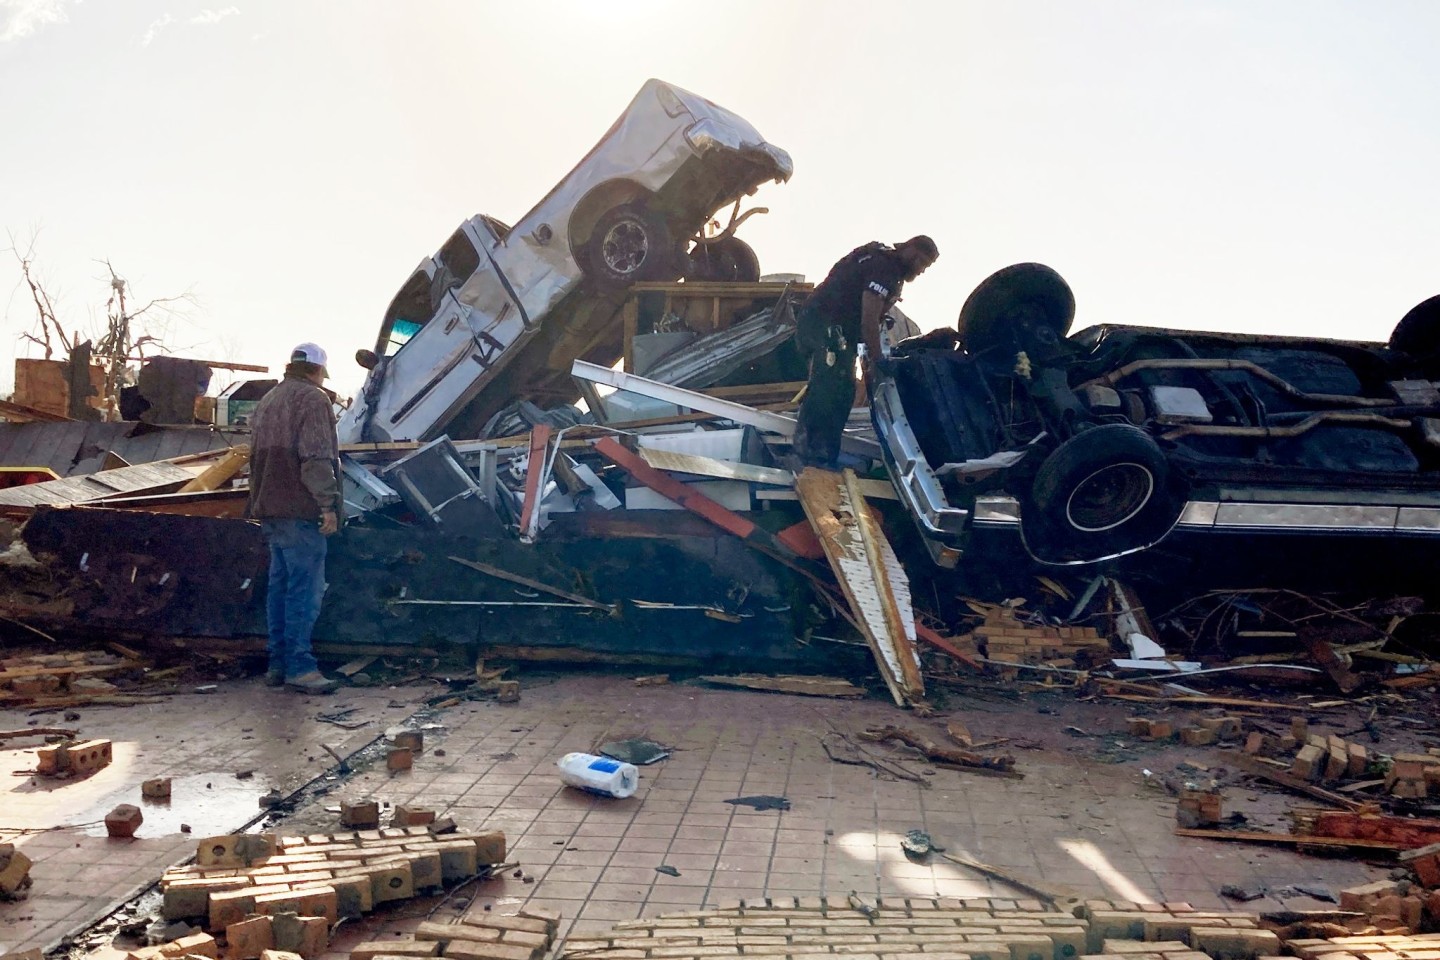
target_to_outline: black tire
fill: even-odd
[[[1092,562],[1150,546],[1165,536],[1178,519],[1185,500],[1182,486],[1171,474],[1167,459],[1151,436],[1132,424],[1103,424],[1075,435],[1055,449],[1037,470],[1030,497],[1022,512],[1022,529],[1028,549],[1036,559],[1049,563],[1077,563]]]
[[[588,274],[604,287],[619,288],[640,281],[674,279],[677,272],[670,231],[663,219],[641,206],[632,204],[614,208],[597,221],[587,248]]]
[[[707,244],[697,244],[695,250],[689,255],[690,267],[686,273],[687,279],[708,282],[722,282],[749,283],[758,281],[761,274],[758,257],[748,243],[732,236]]]
[[[1065,339],[1075,315],[1075,299],[1069,286],[1056,270],[1039,263],[1022,263],[1009,266],[994,273],[975,288],[962,307],[957,323],[957,328],[966,351],[972,355],[997,347],[1026,349],[1034,342],[1052,344]]]
[[[1390,348],[1417,358],[1428,358],[1440,353],[1440,294],[1426,299],[1406,313],[1395,327],[1387,343]]]

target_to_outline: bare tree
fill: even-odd
[[[133,359],[143,364],[145,348],[150,345],[161,346],[160,337],[144,334],[135,337],[133,324],[152,310],[178,302],[194,303],[194,297],[188,292],[179,296],[152,299],[137,309],[132,309],[127,300],[128,282],[116,272],[110,260],[102,260],[109,274],[110,295],[106,305],[106,332],[99,337],[94,350],[96,357],[107,361],[103,392],[108,419],[113,411],[118,411],[119,392],[124,382],[127,361]]]
[[[23,279],[29,290],[37,312],[40,336],[27,332],[21,335],[21,339],[29,340],[43,347],[46,359],[52,359],[54,350],[53,340],[58,339],[67,356],[74,348],[74,340],[65,330],[56,316],[51,298],[34,271],[34,240],[23,255],[14,243],[13,236],[11,249],[20,265]]]
[[[195,305],[195,297],[188,291],[178,296],[153,298],[137,308],[130,301],[130,284],[107,259],[96,261],[105,265],[109,295],[105,303],[104,331],[83,340],[78,327],[72,324],[68,330],[57,316],[52,299],[35,270],[34,237],[23,254],[11,236],[11,249],[20,265],[22,276],[35,306],[38,330],[26,331],[20,338],[42,346],[47,360],[54,358],[57,343],[76,369],[71,371],[72,408],[84,405],[84,395],[93,395],[88,373],[92,358],[104,367],[102,394],[105,419],[119,419],[119,394],[126,381],[127,362],[144,362],[147,349],[159,353],[165,353],[162,336],[149,332],[148,327],[158,318],[164,327],[177,315],[176,304]]]

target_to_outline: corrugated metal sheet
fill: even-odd
[[[73,421],[61,423],[0,423],[0,467],[46,467],[64,478],[92,473],[100,469],[109,451],[131,464],[140,464],[228,447],[248,440],[248,432],[201,426],[157,426],[135,422],[106,423]]]
[[[90,475],[71,477],[0,490],[0,507],[32,507],[43,504],[79,503],[136,491],[170,492],[193,479],[203,470],[205,464],[189,469],[170,463],[148,463],[105,471]]]

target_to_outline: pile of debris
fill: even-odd
[[[95,702],[105,702],[108,695],[121,693],[120,688],[103,677],[140,677],[148,664],[139,653],[121,647],[122,652],[80,651],[16,656],[0,659],[0,705],[8,707],[55,708]]]
[[[252,919],[291,913],[303,918],[323,918],[324,931],[342,918],[361,917],[385,903],[410,899],[420,892],[441,890],[444,886],[486,876],[506,858],[504,833],[460,834],[448,823],[283,838],[272,834],[244,834],[206,838],[198,842],[195,864],[167,870],[161,879],[165,920],[201,920],[208,930],[251,943],[259,926]]]

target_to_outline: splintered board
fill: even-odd
[[[923,699],[925,690],[916,648],[916,629],[908,579],[898,558],[860,492],[855,474],[847,469],[842,474],[807,467],[797,479],[796,488],[805,511],[869,645],[881,673],[897,705],[906,706]]]

